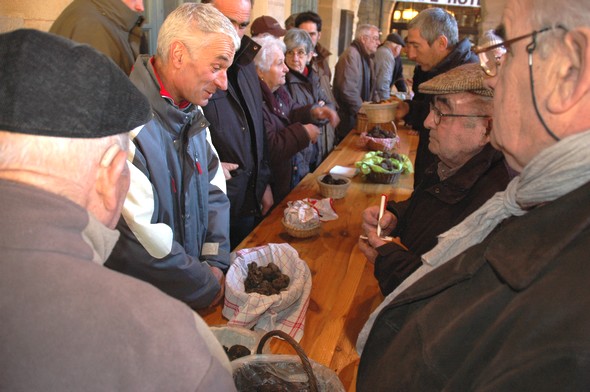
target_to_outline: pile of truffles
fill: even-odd
[[[332,175],[328,174],[324,176],[321,181],[326,184],[331,185],[341,185],[346,184],[346,180],[339,178],[334,178]]]
[[[288,287],[290,280],[288,276],[282,273],[278,266],[271,262],[266,266],[259,267],[256,262],[248,263],[248,274],[244,283],[246,293],[257,293],[268,296],[281,293],[280,292]]]
[[[246,347],[242,345],[237,344],[227,348],[224,344],[223,348],[230,361],[246,356],[251,355],[251,351]]]
[[[383,129],[378,125],[373,128],[367,133],[367,136],[374,138],[378,138],[383,139],[393,138],[396,136],[395,132]]]

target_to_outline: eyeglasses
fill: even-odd
[[[443,113],[432,103],[430,103],[430,110],[434,115],[433,117],[435,125],[439,126],[441,122],[443,117],[453,117],[474,118],[490,118],[490,116],[488,115],[477,115],[455,114],[449,114]]]
[[[517,37],[500,43],[483,48],[474,51],[478,56],[480,60],[480,64],[485,73],[491,77],[496,76],[503,56],[513,43],[528,38],[532,38],[532,41],[525,47],[528,54],[529,76],[531,89],[532,101],[537,117],[546,131],[554,140],[559,141],[560,139],[555,133],[551,131],[541,115],[537,104],[534,85],[533,70],[533,53],[537,46],[537,34],[558,29],[568,32],[567,28],[561,25],[546,27],[528,34]],[[502,48],[505,49],[492,57],[486,54],[489,51]]]
[[[287,56],[294,57],[296,56],[301,57],[306,57],[308,53],[303,50],[287,50],[286,53]]]
[[[514,43],[532,37],[535,41],[536,35],[548,31],[553,30],[553,27],[546,27],[539,30],[536,30],[528,34],[523,35],[489,46],[475,49],[474,53],[478,55],[481,67],[488,76],[495,76],[501,63],[501,59]],[[566,31],[568,30],[560,25],[555,26]],[[501,41],[501,39],[498,35],[494,37]],[[495,51],[491,56],[489,51]],[[528,46],[526,50],[529,50]]]

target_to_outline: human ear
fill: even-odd
[[[183,43],[179,42],[181,41],[176,41],[171,44],[170,51],[170,56],[172,64],[173,64],[177,67],[178,67],[182,64],[184,57],[186,54],[186,48]]]
[[[123,150],[117,143],[109,147],[103,155],[99,167],[97,174],[96,191],[100,198],[104,209],[110,212],[118,212],[123,199],[122,195],[127,193],[129,185],[129,171],[127,167],[127,151]]]
[[[570,31],[566,35],[562,47],[556,56],[556,76],[553,87],[550,92],[547,106],[549,110],[554,113],[562,113],[569,110],[579,103],[584,97],[588,97],[590,90],[590,28],[581,27]]]
[[[448,38],[444,35],[440,35],[435,42],[438,47],[440,50],[444,50],[447,48],[448,44]]]

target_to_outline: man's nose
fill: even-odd
[[[217,88],[223,90],[227,90],[228,86],[228,84],[227,71],[225,70],[220,72],[218,76],[215,80],[215,84]]]

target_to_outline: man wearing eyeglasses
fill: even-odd
[[[491,143],[503,152],[510,166],[521,173],[511,181],[504,192],[500,192],[460,224],[442,235],[437,246],[423,257],[424,265],[413,274],[415,283],[393,293],[376,318],[365,348],[373,354],[360,359],[358,391],[401,390],[586,391],[590,385],[590,262],[590,115],[590,2],[578,2],[571,5],[546,1],[524,0],[506,3],[498,36],[503,40],[504,54],[490,54],[494,46],[478,49],[483,67],[489,76],[487,83],[494,91],[494,127],[491,133]],[[373,369],[385,366],[389,370],[376,381]]]
[[[341,121],[336,130],[337,141],[342,140],[356,125],[357,114],[361,107],[363,101],[370,101],[374,98],[375,80],[375,75],[372,57],[380,44],[379,31],[376,26],[366,24],[357,26],[355,39],[339,58],[335,68],[333,91],[338,107],[338,114]]]
[[[396,117],[403,120],[419,133],[419,141],[415,161],[414,186],[418,185],[422,180],[424,172],[434,161],[434,156],[429,149],[429,131],[424,125],[424,121],[428,115],[432,96],[419,93],[417,86],[457,66],[468,63],[477,63],[477,56],[471,52],[471,42],[467,39],[459,40],[457,23],[454,17],[443,8],[427,8],[419,13],[408,25],[408,35],[406,39],[406,48],[409,59],[416,62],[413,78],[413,90],[415,94],[412,100],[400,102]]]
[[[371,263],[375,263],[375,276],[384,295],[388,295],[406,278],[422,264],[420,256],[433,248],[437,242],[437,236],[459,223],[483,204],[497,192],[504,190],[509,181],[509,172],[502,155],[489,144],[489,137],[492,125],[492,91],[484,86],[484,75],[479,64],[467,64],[435,77],[419,86],[419,92],[435,96],[424,125],[430,130],[430,150],[436,157],[436,161],[425,172],[423,181],[417,186],[409,199],[401,202],[390,201],[383,217],[379,222],[379,206],[368,207],[363,214],[363,231],[369,240],[359,240],[359,248]],[[399,238],[399,243],[386,241],[376,234],[378,221],[381,225],[381,234]]]

